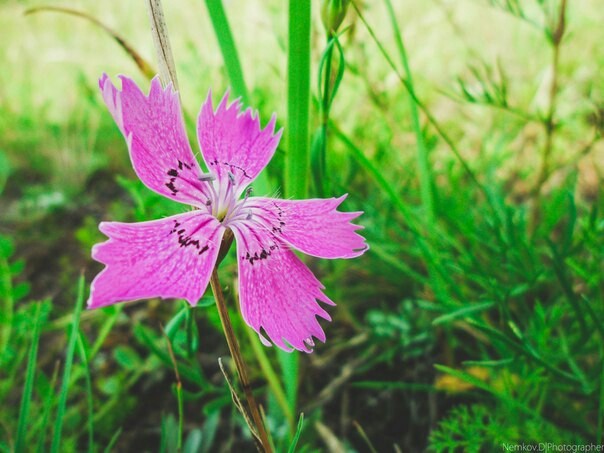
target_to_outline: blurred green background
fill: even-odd
[[[188,130],[195,150],[194,120],[209,88],[217,98],[239,76],[245,80],[249,102],[266,122],[274,111],[286,134],[266,172],[266,194],[283,194],[289,180],[288,168],[307,168],[287,138],[294,125],[287,111],[310,97],[308,193],[310,197],[349,195],[342,209],[365,211],[359,222],[372,250],[356,260],[306,260],[337,305],[329,310],[334,322],[323,324],[328,340],[311,354],[292,359],[262,346],[236,310],[236,264],[230,256],[220,270],[236,329],[276,451],[299,451],[495,451],[518,443],[602,444],[604,417],[604,204],[602,196],[604,169],[604,9],[598,0],[499,0],[357,1],[349,4],[335,44],[321,20],[322,2],[312,1],[310,68],[293,56],[286,1],[223,1],[241,65],[237,75],[232,71],[235,54],[223,45],[226,30],[215,14],[222,2],[164,2]],[[156,67],[145,2],[55,2],[3,0],[0,4],[0,451],[254,451],[250,434],[234,405],[216,359],[223,357],[230,376],[235,376],[210,292],[194,310],[181,301],[150,300],[79,313],[89,282],[102,267],[90,258],[91,245],[104,239],[96,227],[101,220],[142,221],[183,211],[142,186],[131,167],[124,141],[102,101],[96,82],[102,73],[129,75],[146,90],[149,82],[131,58],[108,33],[85,18],[47,11],[24,13],[35,6],[63,6],[85,13],[118,33],[139,55]],[[298,74],[310,73],[310,91],[288,95],[288,60]]]

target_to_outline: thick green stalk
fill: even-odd
[[[420,183],[420,190],[422,202],[426,216],[426,222],[431,228],[434,220],[434,206],[431,177],[427,151],[425,142],[421,127],[417,103],[413,95],[409,94],[409,99],[411,119],[417,143],[417,152],[418,172]],[[403,66],[410,93],[415,91],[415,89],[401,32],[397,23],[391,0],[385,0],[395,36],[395,40]]]
[[[285,165],[285,197],[290,198],[303,198],[307,196],[310,158],[309,127],[310,92],[310,32],[311,4],[310,0],[289,0],[289,36],[288,59],[288,122],[287,126],[288,138],[288,149]]]
[[[307,197],[310,162],[309,122],[310,106],[310,42],[311,0],[289,0],[289,35],[288,58],[288,145],[285,166],[285,198],[301,199]],[[296,413],[298,380],[298,355],[278,351],[279,359],[282,369],[290,412]]]

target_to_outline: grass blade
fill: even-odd
[[[295,453],[297,444],[299,440],[303,428],[304,418],[304,413],[300,413],[299,419],[297,425],[295,434],[288,450],[288,453]]]
[[[225,66],[233,91],[236,96],[240,96],[245,104],[249,103],[249,98],[236,46],[226,14],[223,5],[222,0],[206,0],[205,2],[223,58]]]
[[[92,385],[89,367],[89,353],[87,350],[82,333],[78,333],[78,349],[81,361],[84,367],[84,371],[86,391],[86,396],[88,408],[88,419],[87,423],[88,427],[88,438],[89,446],[88,451],[92,453],[94,450],[94,430],[93,419],[94,417],[93,406]]]
[[[114,434],[110,440],[109,444],[107,446],[104,451],[106,453],[110,453],[110,452],[114,451],[114,447],[122,432],[122,428],[120,427]]]
[[[53,405],[54,390],[58,379],[59,369],[60,362],[56,361],[50,383],[49,389],[44,400],[44,405],[40,425],[38,432],[38,443],[35,451],[38,453],[44,453],[45,451],[46,429],[48,425],[48,422]]]
[[[94,359],[105,341],[111,330],[117,321],[123,309],[123,305],[115,305],[110,307],[112,313],[106,317],[100,329],[95,341],[91,349],[90,348],[89,358],[90,360]]]
[[[602,368],[600,376],[600,392],[599,399],[597,433],[597,439],[598,445],[602,445],[602,435],[604,427],[604,359],[602,362]]]
[[[205,2],[222,55],[233,93],[238,97],[242,98],[244,104],[249,105],[250,100],[237,48],[222,1],[223,0],[206,0]],[[264,195],[271,193],[271,187],[266,172],[262,171],[254,181],[254,187],[257,193]]]
[[[420,182],[420,193],[424,209],[427,217],[426,220],[429,228],[432,228],[434,220],[434,204],[432,190],[432,185],[427,150],[423,134],[421,128],[417,103],[413,95],[415,89],[405,47],[402,38],[402,34],[398,26],[392,5],[391,0],[385,0],[394,33],[396,43],[404,69],[406,79],[408,83],[410,111],[412,124],[416,136],[417,146],[418,173]]]
[[[36,371],[36,364],[40,331],[40,321],[41,303],[37,303],[34,325],[34,330],[32,336],[32,343],[30,347],[26,376],[21,403],[19,415],[16,441],[15,446],[15,451],[23,451],[25,443],[26,427],[28,419],[33,387]]]
[[[434,319],[432,322],[433,325],[437,325],[447,323],[455,320],[473,315],[489,309],[496,305],[494,301],[485,302],[476,304],[471,304],[463,306],[446,314],[440,316]]]
[[[78,284],[77,296],[73,318],[71,331],[69,336],[66,354],[66,358],[59,399],[54,429],[54,433],[50,451],[53,453],[60,451],[61,436],[69,386],[71,371],[75,349],[79,331],[79,324],[84,298],[84,278],[82,274],[79,279]]]
[[[11,335],[14,313],[14,309],[13,286],[8,258],[11,252],[3,253],[3,244],[0,242],[0,330],[0,356],[1,358],[8,346]],[[8,245],[12,250],[12,245]],[[3,239],[0,236],[0,241]]]

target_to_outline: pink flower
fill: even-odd
[[[331,319],[318,302],[335,305],[323,292],[324,288],[308,268],[292,251],[292,247],[310,255],[325,258],[351,258],[359,256],[368,248],[361,236],[355,232],[362,227],[350,223],[360,212],[345,213],[336,210],[345,197],[296,201],[249,196],[248,186],[269,162],[277,147],[282,131],[274,132],[276,116],[262,129],[257,115],[249,109],[242,112],[239,100],[229,104],[227,94],[214,111],[210,93],[198,116],[197,132],[203,158],[210,173],[203,173],[193,154],[185,132],[178,95],[170,87],[163,89],[157,76],[151,83],[150,93],[147,97],[131,79],[122,76],[122,90],[118,90],[104,74],[99,83],[103,97],[114,119],[127,141],[134,170],[148,188],[173,200],[193,206],[195,210],[163,219],[138,223],[101,222],[99,228],[110,239],[93,247],[91,257],[107,266],[92,282],[88,308],[98,308],[118,302],[156,297],[185,299],[194,306],[203,295],[217,260],[223,235],[230,228],[237,242],[240,304],[244,321],[257,332],[264,344],[271,345],[271,341],[282,349],[311,352],[315,337],[324,342],[325,335],[316,317]]]

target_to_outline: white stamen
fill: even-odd
[[[213,181],[217,178],[214,177],[216,176],[211,173],[206,173],[208,174],[201,174],[198,179],[200,180],[198,181],[206,182]]]

